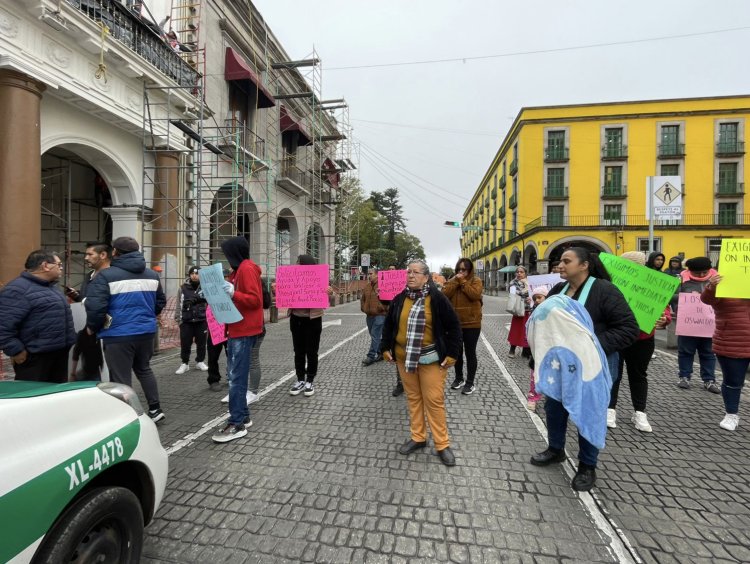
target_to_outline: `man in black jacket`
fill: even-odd
[[[196,345],[196,367],[202,371],[208,371],[209,367],[204,361],[206,355],[207,331],[206,311],[207,303],[200,293],[199,267],[191,267],[188,274],[188,280],[181,286],[179,304],[175,311],[175,318],[180,325],[181,357],[182,363],[174,374],[183,374],[189,370],[189,362],[190,352],[194,341]]]

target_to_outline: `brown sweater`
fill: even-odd
[[[477,328],[481,328],[482,312],[482,303],[483,285],[481,279],[473,275],[467,279],[462,280],[456,277],[451,278],[443,287],[443,292],[450,301],[461,323],[462,329]]]
[[[385,315],[387,312],[387,307],[382,303],[378,297],[378,288],[377,283],[368,282],[368,283],[364,285],[361,298],[361,311],[365,313],[368,316],[374,316]]]

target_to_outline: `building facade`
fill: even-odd
[[[335,207],[340,199],[340,177],[354,168],[346,149],[348,107],[343,100],[322,100],[320,61],[315,52],[298,61],[289,56],[250,1],[222,0],[121,2],[114,0],[9,0],[0,7],[0,238],[0,285],[18,275],[28,252],[43,245],[66,256],[65,284],[78,287],[84,274],[83,252],[88,241],[106,241],[125,235],[141,240],[149,266],[160,267],[168,293],[175,295],[189,265],[205,265],[223,258],[218,248],[222,239],[240,234],[250,241],[253,259],[272,277],[278,264],[294,263],[298,254],[307,253],[333,265]]]
[[[682,219],[655,221],[654,248],[669,257],[707,255],[717,260],[722,238],[750,236],[749,214],[745,211],[745,127],[750,114],[750,96],[723,97],[522,108],[465,211],[462,224],[461,248],[464,255],[480,261],[482,273],[489,288],[499,288],[511,273],[500,272],[522,263],[532,272],[546,273],[568,246],[583,246],[595,251],[617,254],[632,250],[648,251],[647,178],[651,176],[679,176],[683,205]]]

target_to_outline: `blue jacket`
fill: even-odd
[[[135,336],[148,337],[156,333],[157,326],[156,317],[164,308],[166,301],[157,272],[146,269],[145,259],[139,251],[113,257],[110,268],[102,270],[93,279],[88,286],[84,303],[87,314],[87,326],[106,342],[125,341]],[[108,314],[111,318],[109,326],[105,328]]]
[[[49,352],[71,347],[76,340],[72,314],[66,298],[56,286],[56,282],[48,282],[24,271],[20,276],[9,283],[0,292],[0,348],[9,356],[14,356],[25,350],[30,353]]]

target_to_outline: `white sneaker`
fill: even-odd
[[[189,365],[184,363],[180,365],[180,366],[175,372],[175,374],[180,375],[185,373],[190,370],[189,369]]]
[[[720,423],[720,427],[726,430],[732,431],[736,430],[739,423],[739,414],[732,414],[726,413],[724,419]]]
[[[229,395],[227,394],[226,396],[221,399],[221,403],[228,403],[229,401]]]
[[[616,410],[614,409],[607,409],[607,427],[612,429],[616,428]]]
[[[631,421],[635,426],[637,430],[648,433],[652,432],[652,428],[648,421],[647,416],[645,412],[635,411],[631,419]]]
[[[208,371],[208,367],[206,363],[204,362],[198,362],[195,367],[202,371]]]
[[[247,403],[249,405],[252,403],[256,402],[258,400],[258,396],[249,390],[246,395]]]

